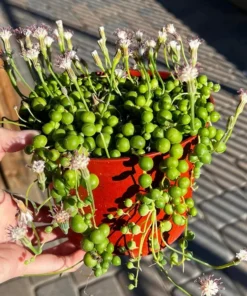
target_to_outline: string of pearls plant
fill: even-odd
[[[153,256],[154,264],[163,271],[165,276],[186,295],[191,295],[175,283],[168,273],[170,268],[175,265],[182,265],[191,260],[216,269],[228,268],[247,260],[247,250],[241,250],[232,261],[220,266],[213,266],[194,257],[188,246],[188,242],[196,236],[189,228],[189,218],[198,214],[190,192],[196,188],[195,180],[199,178],[201,166],[211,164],[212,154],[223,153],[237,120],[247,101],[247,92],[241,89],[239,93],[240,100],[234,114],[230,116],[225,130],[217,129],[213,124],[220,119],[220,115],[215,109],[210,93],[220,91],[220,86],[208,80],[207,76],[199,73],[201,69],[197,60],[198,49],[202,42],[198,37],[188,40],[189,55],[186,57],[183,39],[171,23],[161,29],[156,37],[150,39],[141,29],[135,32],[128,29],[117,29],[114,33],[116,40],[116,52],[112,59],[107,48],[104,27],[100,27],[98,45],[101,52],[93,51],[92,57],[100,73],[90,72],[86,63],[77,53],[72,42],[73,32],[64,29],[62,21],[57,21],[55,30],[45,24],[21,28],[0,28],[0,35],[3,45],[2,57],[8,74],[15,89],[22,99],[20,109],[15,108],[19,121],[5,119],[1,122],[18,125],[23,129],[36,129],[42,132],[34,137],[32,145],[26,147],[25,152],[33,157],[30,166],[37,177],[27,190],[25,203],[15,198],[19,211],[17,227],[8,227],[9,235],[13,241],[19,241],[34,253],[33,259],[24,263],[29,264],[42,252],[43,246],[36,231],[33,219],[45,204],[49,206],[52,218],[52,226],[46,227],[46,232],[51,232],[58,227],[66,234],[74,232],[82,235],[81,247],[85,251],[84,264],[92,269],[96,277],[107,272],[110,265],[121,266],[121,253],[131,255],[127,266],[129,270],[130,290],[137,287],[144,245],[147,240],[149,249]],[[108,222],[96,224],[97,211],[93,190],[97,188],[100,181],[98,176],[90,172],[88,167],[92,158],[118,158],[133,155],[137,156],[139,166],[143,172],[137,180],[142,192],[131,198],[125,198],[123,207],[119,207],[115,213],[106,213]],[[129,216],[136,211],[143,222],[134,223],[127,219],[119,229],[126,238],[126,245],[118,249],[110,240],[111,227],[116,226],[119,218]],[[16,65],[15,59],[10,40],[14,36],[20,45],[21,55],[26,63],[34,80],[34,87],[27,82]],[[211,276],[198,280],[203,296],[217,295],[221,288],[220,280]],[[33,203],[34,212],[28,208],[30,190],[36,182],[40,189],[47,192],[47,197],[43,204],[38,206]],[[166,240],[167,234],[176,226],[184,227],[184,235],[179,240],[179,249],[173,248]],[[170,75],[165,80],[158,69],[157,58],[161,52]],[[186,155],[182,141],[194,136],[198,143]],[[148,152],[157,152],[167,156],[156,165]],[[33,246],[27,235],[28,226],[32,228],[38,242],[38,246]],[[152,170],[158,170],[162,177],[157,185],[151,175]],[[22,82],[30,92],[27,98],[18,87],[18,81]],[[56,58],[51,52],[56,43],[61,54]],[[83,196],[79,191],[80,186],[86,189]],[[163,250],[172,250],[169,258]],[[138,70],[139,76],[132,74],[132,69]],[[139,244],[135,241],[139,236]]]

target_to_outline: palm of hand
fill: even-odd
[[[10,237],[8,235],[8,229],[10,226],[17,227],[17,220],[16,216],[18,213],[17,205],[9,193],[0,190],[0,283],[15,277],[32,274],[33,275],[51,273],[58,273],[75,265],[77,266],[68,270],[73,271],[78,268],[81,264],[77,265],[76,264],[82,260],[84,256],[84,253],[79,246],[74,243],[69,239],[55,247],[52,247],[43,251],[42,254],[37,256],[34,261],[27,265],[23,262],[30,260],[34,255],[26,248],[18,242],[12,242]],[[20,132],[10,131],[0,128],[0,162],[6,152],[13,152],[21,149],[30,142],[31,139],[35,132],[25,131]],[[46,226],[38,226],[36,230],[42,243],[53,241],[64,237],[64,234],[58,228],[49,234],[48,234],[43,231]],[[51,218],[47,207],[42,207],[38,215],[34,217],[34,222],[51,223]],[[31,228],[30,227],[27,235],[34,246],[38,244]]]

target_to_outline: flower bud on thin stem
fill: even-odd
[[[61,20],[57,20],[59,21],[56,21],[58,33],[59,40],[59,44],[61,52],[64,53],[65,51],[64,37],[64,33],[63,22]]]
[[[92,53],[92,56],[96,65],[104,72],[105,72],[105,70],[101,60],[99,56],[97,51],[95,49]]]

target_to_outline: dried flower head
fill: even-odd
[[[25,225],[20,225],[16,226],[10,226],[7,228],[7,232],[9,237],[12,242],[16,242],[21,240],[25,237],[27,233],[27,229]]]
[[[33,216],[32,211],[27,208],[23,202],[24,201],[18,200],[20,199],[13,198],[13,199],[16,203],[19,211],[18,216],[18,224],[21,225],[30,225],[30,224],[33,220]]]
[[[53,219],[52,224],[58,224],[59,226],[65,234],[67,234],[69,229],[69,220],[71,216],[69,212],[70,211],[64,210],[63,209],[62,205],[61,208],[55,207],[53,208],[54,214],[53,212],[52,217]]]
[[[178,66],[176,67],[175,71],[178,78],[181,82],[187,82],[192,81],[198,77],[199,73],[199,68],[200,67],[196,66],[195,67],[189,64],[188,65]]]
[[[70,164],[70,169],[75,170],[82,170],[88,167],[88,166],[90,159],[86,153],[83,153],[79,154],[78,151],[75,151],[75,152],[71,159]]]
[[[243,104],[246,104],[247,102],[247,90],[245,90],[242,88],[238,91],[241,102],[243,102]]]
[[[65,30],[67,31],[64,31],[64,37],[66,41],[67,39],[67,41],[71,39],[74,34],[73,31],[69,30]]]
[[[0,29],[0,38],[5,42],[9,40],[12,35],[13,30],[12,29],[11,27],[3,27],[1,28]]]
[[[21,40],[26,38],[24,37],[29,37],[32,33],[32,32],[29,27],[24,28],[20,27],[15,29],[14,28],[13,32],[17,40]]]
[[[247,249],[244,249],[240,250],[240,252],[236,254],[236,258],[241,261],[247,261]]]
[[[60,55],[57,60],[57,64],[59,68],[67,70],[71,69],[72,61],[71,54],[70,52],[66,52],[64,55]]]
[[[209,275],[209,276],[201,278],[199,276],[198,280],[196,280],[200,285],[201,292],[201,296],[214,296],[219,294],[220,290],[225,289],[220,285],[224,284],[221,282],[221,278],[214,278],[214,275]]]
[[[45,165],[45,161],[41,160],[36,161],[35,159],[34,161],[31,168],[32,169],[34,173],[40,174],[44,172]]]

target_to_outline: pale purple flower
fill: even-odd
[[[187,64],[189,65],[178,66],[175,71],[179,80],[182,82],[187,82],[192,81],[198,77],[199,73],[198,67],[196,65],[195,67],[191,65]]]
[[[47,35],[48,37],[49,27],[43,24],[39,26],[38,26],[34,29],[32,34],[34,38],[38,39],[41,40],[39,39],[44,39]]]
[[[241,261],[247,261],[247,249],[244,249],[240,250],[240,252],[236,254],[236,258]]]
[[[120,39],[119,43],[120,47],[124,48],[128,48],[131,44],[131,40],[129,39]]]
[[[63,55],[59,56],[57,60],[57,64],[59,68],[67,70],[71,69],[72,61],[71,56],[72,55],[68,53],[70,52],[68,52]]]
[[[70,50],[72,51],[67,52],[68,56],[71,60],[75,60],[79,61],[79,57],[77,56],[77,52],[74,50]]]
[[[209,275],[209,276],[201,278],[199,277],[197,281],[200,285],[201,292],[201,296],[211,296],[220,295],[218,294],[223,288],[220,286],[222,285],[221,278],[214,278],[214,275]]]
[[[14,242],[21,241],[24,237],[25,239],[25,237],[27,233],[27,229],[25,225],[24,224],[22,225],[18,225],[14,227],[15,226],[9,226],[7,229],[8,235],[11,241]]]
[[[28,27],[24,28],[20,27],[15,29],[14,28],[13,32],[15,35],[17,40],[20,40],[26,38],[24,37],[29,37],[32,33],[31,29]]]
[[[31,169],[32,169],[34,173],[40,174],[44,172],[45,165],[45,161],[41,160],[37,160],[39,161],[34,160],[32,164]]]

